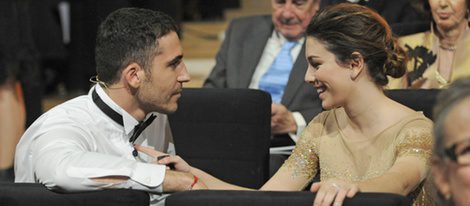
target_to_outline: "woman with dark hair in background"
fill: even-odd
[[[25,110],[21,85],[18,81],[17,76],[17,72],[18,66],[12,58],[6,57],[0,50],[0,127],[0,182],[13,182],[14,178],[13,162],[16,144],[25,130]]]
[[[438,97],[434,112],[435,121],[434,130],[435,141],[432,168],[433,177],[438,193],[437,199],[441,205],[454,205],[459,206],[470,205],[470,129],[467,124],[470,120],[470,77],[460,79],[451,84],[449,88],[441,92]]]
[[[380,15],[364,6],[349,4],[339,4],[319,12],[312,20],[307,30],[306,58],[310,64],[304,79],[317,89],[324,109],[329,110],[321,113],[311,121],[302,134],[292,154],[279,170],[260,190],[300,191],[306,188],[316,174],[320,173],[321,181],[313,184],[310,189],[316,193],[315,205],[341,205],[346,197],[353,197],[358,191],[367,192],[386,192],[412,196],[415,205],[428,205],[429,198],[425,196],[423,185],[428,170],[432,147],[432,122],[421,113],[412,110],[392,100],[385,96],[382,87],[388,83],[387,76],[400,77],[405,73],[405,55],[398,45],[387,23]],[[196,168],[191,167],[178,157],[170,156],[159,161],[160,164],[175,163],[179,169],[190,172],[202,179],[210,189],[247,189],[225,183]],[[139,150],[153,156],[162,155],[147,148],[139,148]]]
[[[30,0],[4,0],[0,2],[0,54],[0,95],[0,181],[13,181],[13,160],[16,145],[26,126],[33,122],[42,112],[41,103],[42,90],[39,76],[38,59],[38,53],[35,46],[33,35],[31,19],[31,11],[35,8],[30,5]]]
[[[402,78],[396,79],[391,79],[388,89],[405,88],[423,88],[427,89],[434,88],[445,88],[452,82],[461,77],[470,76],[470,58],[467,57],[470,52],[469,12],[469,4],[468,0],[425,0],[424,6],[426,10],[430,10],[432,17],[431,30],[426,32],[419,33],[403,37],[399,39],[400,43],[406,51],[409,59],[408,70],[406,75]]]

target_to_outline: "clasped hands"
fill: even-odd
[[[343,180],[335,179],[330,179],[325,181],[312,184],[310,191],[317,193],[314,202],[314,206],[331,206],[329,205],[338,206],[342,206],[343,202],[346,197],[351,198],[359,191],[359,187],[355,184],[351,182]]]
[[[171,155],[161,152],[157,151],[152,148],[139,145],[134,145],[134,148],[138,151],[143,153],[149,156],[154,158],[155,159],[151,163],[155,164],[166,165],[168,170],[172,170],[178,172],[184,173],[188,173],[194,175],[191,171],[192,171],[192,167],[178,155]],[[192,185],[191,189],[195,190],[200,189],[207,189],[207,187],[200,179],[196,184]]]
[[[272,134],[278,134],[295,133],[297,129],[297,125],[294,118],[293,114],[283,105],[281,104],[273,103],[271,109],[271,128]]]

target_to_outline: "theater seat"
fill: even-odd
[[[438,89],[398,89],[394,90],[386,90],[385,93],[387,96],[396,101],[417,111],[422,111],[425,116],[432,119],[432,111],[435,104],[437,95],[441,91]]]
[[[270,133],[271,99],[269,94],[260,90],[242,89],[222,89],[200,88],[198,89],[184,89],[180,98],[177,112],[169,116],[170,122],[177,154],[193,166],[203,170],[227,182],[247,187],[258,188],[262,186],[269,177],[269,155]]]
[[[284,206],[288,205],[305,206],[311,206],[315,197],[315,193],[307,192],[296,192],[250,191],[199,190],[201,191],[187,191],[173,194],[166,199],[166,206],[182,206],[186,205],[197,206],[248,206],[252,205],[261,206]],[[384,193],[358,193],[356,196],[350,199],[346,198],[343,205],[346,206],[407,206],[411,205],[410,201],[406,197],[394,194]]]
[[[49,190],[42,185],[37,183],[0,183],[0,205],[5,206],[149,206],[149,195],[145,192],[134,190],[106,190],[89,192],[69,193],[66,194],[54,192]]]
[[[401,37],[402,36],[410,35],[422,32],[429,31],[431,23],[427,21],[417,21],[415,22],[405,22],[392,24],[390,25],[392,30],[394,34]]]

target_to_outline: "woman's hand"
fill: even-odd
[[[139,145],[134,145],[134,147],[137,151],[142,152],[154,158],[156,160],[152,163],[155,163],[165,165],[169,167],[174,170],[182,172],[187,172],[189,173],[191,169],[191,166],[187,163],[180,157],[176,155],[171,155],[161,152],[155,150],[149,147],[147,147]]]
[[[357,185],[351,182],[346,181],[337,179],[329,179],[329,180],[322,182],[312,184],[311,189],[309,189],[313,192],[317,192],[316,197],[314,201],[314,206],[331,206],[329,205],[338,206],[342,206],[345,197],[352,198],[359,190]]]

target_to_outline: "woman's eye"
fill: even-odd
[[[320,65],[319,63],[313,63],[311,64],[314,69],[317,70],[318,70],[318,69]]]
[[[470,145],[468,146],[467,146],[460,151],[458,153],[459,157],[461,155],[470,155]]]

